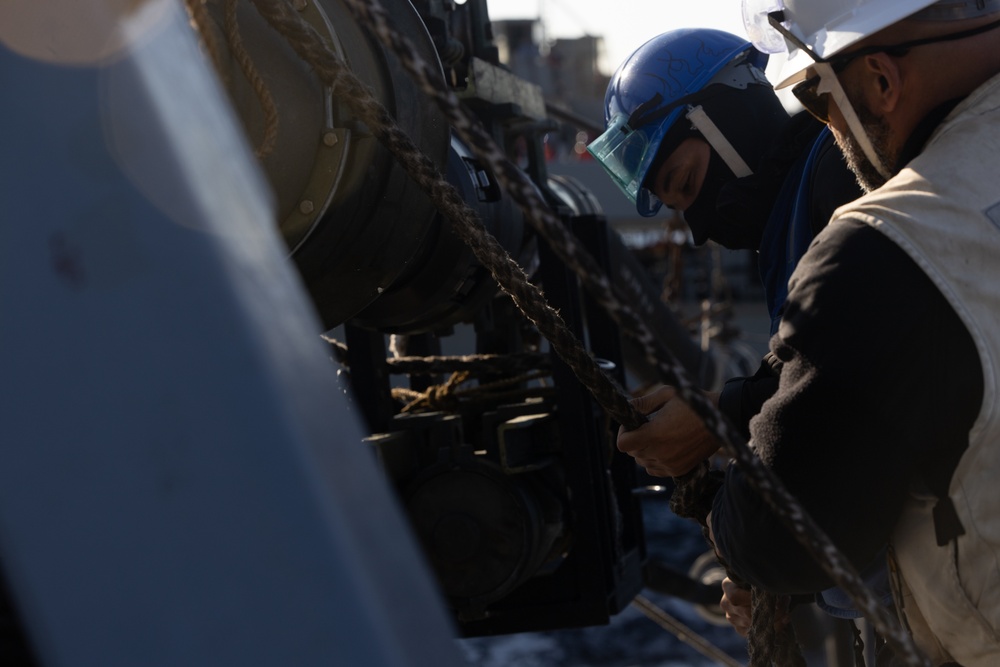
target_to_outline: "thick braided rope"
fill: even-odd
[[[548,369],[551,365],[549,355],[528,353],[512,355],[471,355],[416,357],[410,356],[387,359],[387,365],[390,373],[415,375],[420,374],[431,375],[466,370],[482,374],[520,374],[535,369]]]
[[[633,333],[663,374],[713,431],[756,489],[834,581],[838,583],[892,645],[901,658],[911,665],[928,665],[910,637],[864,584],[857,572],[771,472],[756,457],[689,380],[686,372],[669,351],[659,345],[645,324],[615,298],[606,277],[586,255],[534,191],[529,181],[506,157],[464,109],[438,75],[414,50],[407,39],[390,27],[387,16],[378,1],[345,0],[350,8],[394,51],[427,94],[442,107],[456,131],[497,176],[501,184],[524,209],[530,221],[577,274],[590,293],[627,332]],[[287,38],[300,56],[314,67],[327,84],[340,89],[349,98],[368,92],[355,79],[352,86],[336,57],[311,27],[292,13],[285,0],[252,0],[268,21]],[[379,128],[372,120],[394,126],[387,112],[376,103],[374,116],[370,104],[359,104],[348,98],[353,111],[359,114],[424,188],[455,223],[454,213],[471,213],[459,198],[459,206],[454,206],[457,193],[428,178],[426,157],[414,158],[409,149],[413,144],[397,130]],[[624,399],[624,393],[599,370],[584,349],[582,360],[574,349],[581,347],[560,322],[563,331],[569,334],[572,341],[549,339],[552,346],[572,367],[592,365],[600,378],[592,385],[595,398],[627,428],[635,428],[643,422],[634,418],[634,410],[608,409],[618,401],[602,394],[609,384]],[[509,270],[493,270],[494,260],[480,258],[522,310],[536,304],[536,299],[519,299],[521,286],[513,286],[502,279]],[[533,311],[526,314],[547,337],[550,322]],[[477,248],[491,243],[473,239],[468,241],[479,259]],[[590,388],[593,378],[580,373],[580,380]],[[493,240],[492,245],[506,257],[506,252]],[[474,231],[489,236],[479,224]],[[430,172],[441,178],[431,164]],[[528,290],[540,299],[537,290]],[[556,326],[555,336],[563,335]]]
[[[225,70],[223,62],[222,49],[215,35],[210,28],[211,21],[204,4],[206,0],[185,0],[185,5],[192,25],[198,32],[208,52],[219,75],[223,77]]]
[[[439,410],[456,411],[459,404],[459,387],[471,378],[471,373],[467,371],[454,372],[444,384],[429,387],[426,391],[420,392],[401,387],[393,388],[391,392],[393,398],[406,402],[401,412]]]
[[[551,359],[549,355],[538,353],[521,353],[506,355],[482,354],[462,355],[389,357],[386,362],[389,372],[395,374],[420,375],[433,375],[466,370],[481,374],[505,375],[510,374],[521,374],[538,369],[550,369]],[[330,345],[338,362],[347,366],[347,345],[325,334],[320,337]]]
[[[751,664],[761,664],[762,657],[766,655],[778,665],[787,665],[791,667],[806,667],[806,663],[800,652],[788,653],[786,648],[794,639],[791,624],[785,624],[779,628],[772,622],[768,627],[759,627],[755,633],[748,633],[748,653]],[[783,608],[779,597],[771,595],[763,595],[756,589],[751,589],[751,608],[753,617],[770,618],[776,618]]]
[[[491,383],[486,383],[462,389],[461,385],[473,379],[471,370],[456,371],[444,384],[432,386],[422,392],[401,387],[391,388],[391,397],[406,403],[400,412],[437,411],[446,410],[455,412],[463,403],[476,404],[495,404],[500,401],[521,400],[532,397],[548,395],[552,393],[552,387],[536,387],[518,388],[521,383],[547,377],[549,373],[542,371],[534,372],[508,378]]]
[[[732,573],[727,563],[717,553],[717,558],[731,579],[740,586],[751,591],[751,625],[747,634],[747,648],[751,666],[775,664],[780,667],[806,667],[791,624],[783,624],[779,630],[777,621],[781,609],[779,597],[751,587]],[[671,509],[680,516],[691,518],[707,514],[711,509],[710,498],[715,495],[711,491],[722,486],[724,475],[721,471],[712,470],[705,475],[702,486],[711,493],[705,494],[695,492],[690,484],[680,485],[670,500]],[[709,540],[708,527],[703,525],[703,535]]]
[[[244,46],[240,32],[236,13],[238,0],[225,0],[224,7],[224,21],[226,37],[230,50],[248,81],[251,85],[259,101],[264,117],[264,135],[256,151],[257,158],[264,158],[272,152],[275,146],[278,133],[279,117],[276,104],[271,93],[256,67],[252,59]]]

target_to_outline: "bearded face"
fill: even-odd
[[[885,118],[877,115],[864,103],[856,87],[845,87],[845,91],[874,149],[877,158],[888,168],[897,161],[889,147],[890,132],[888,123]],[[883,186],[887,179],[883,177],[868,158],[857,139],[848,131],[842,133],[832,126],[830,127],[849,167],[854,173],[859,184],[866,193]]]

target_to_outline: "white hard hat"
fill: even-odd
[[[813,53],[807,53],[800,45],[788,43],[788,57],[782,68],[776,88],[780,89],[804,80],[810,67],[820,60],[828,59],[859,41],[903,19],[934,5],[942,5],[941,11],[927,12],[926,18],[933,20],[960,19],[1000,11],[999,0],[940,1],[928,0],[744,0],[743,14],[747,30],[756,45],[760,48],[754,34],[767,34],[767,13],[777,11],[783,12],[782,24]],[[774,42],[772,32],[769,36],[772,46]]]

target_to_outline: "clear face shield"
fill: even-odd
[[[773,29],[769,21],[768,14],[786,9],[782,0],[742,0],[742,12],[745,31],[749,39],[758,50],[764,53],[774,54],[786,52],[786,44],[782,35]]]
[[[648,128],[637,130],[631,129],[628,124],[629,117],[624,114],[618,114],[611,121],[603,134],[587,146],[587,150],[603,167],[628,198],[637,205],[637,209],[645,215],[653,216],[662,205],[649,191],[642,187],[640,180],[657,149],[660,137]],[[669,117],[666,122],[673,120]]]
[[[588,152],[599,162],[628,197],[634,201],[639,184],[637,178],[637,169],[649,147],[649,138],[643,133],[632,130],[628,125],[628,116],[619,113],[612,120],[605,132],[587,147]]]

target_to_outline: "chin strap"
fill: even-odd
[[[818,62],[814,66],[821,79],[816,92],[820,94],[826,93],[830,94],[840,110],[852,134],[862,149],[866,157],[876,170],[887,181],[892,175],[879,158],[868,134],[860,120],[830,64],[826,62]]]
[[[711,146],[719,155],[737,178],[752,175],[752,171],[733,146],[725,137],[716,125],[708,116],[701,106],[690,107],[686,116],[697,130],[701,133]]]

